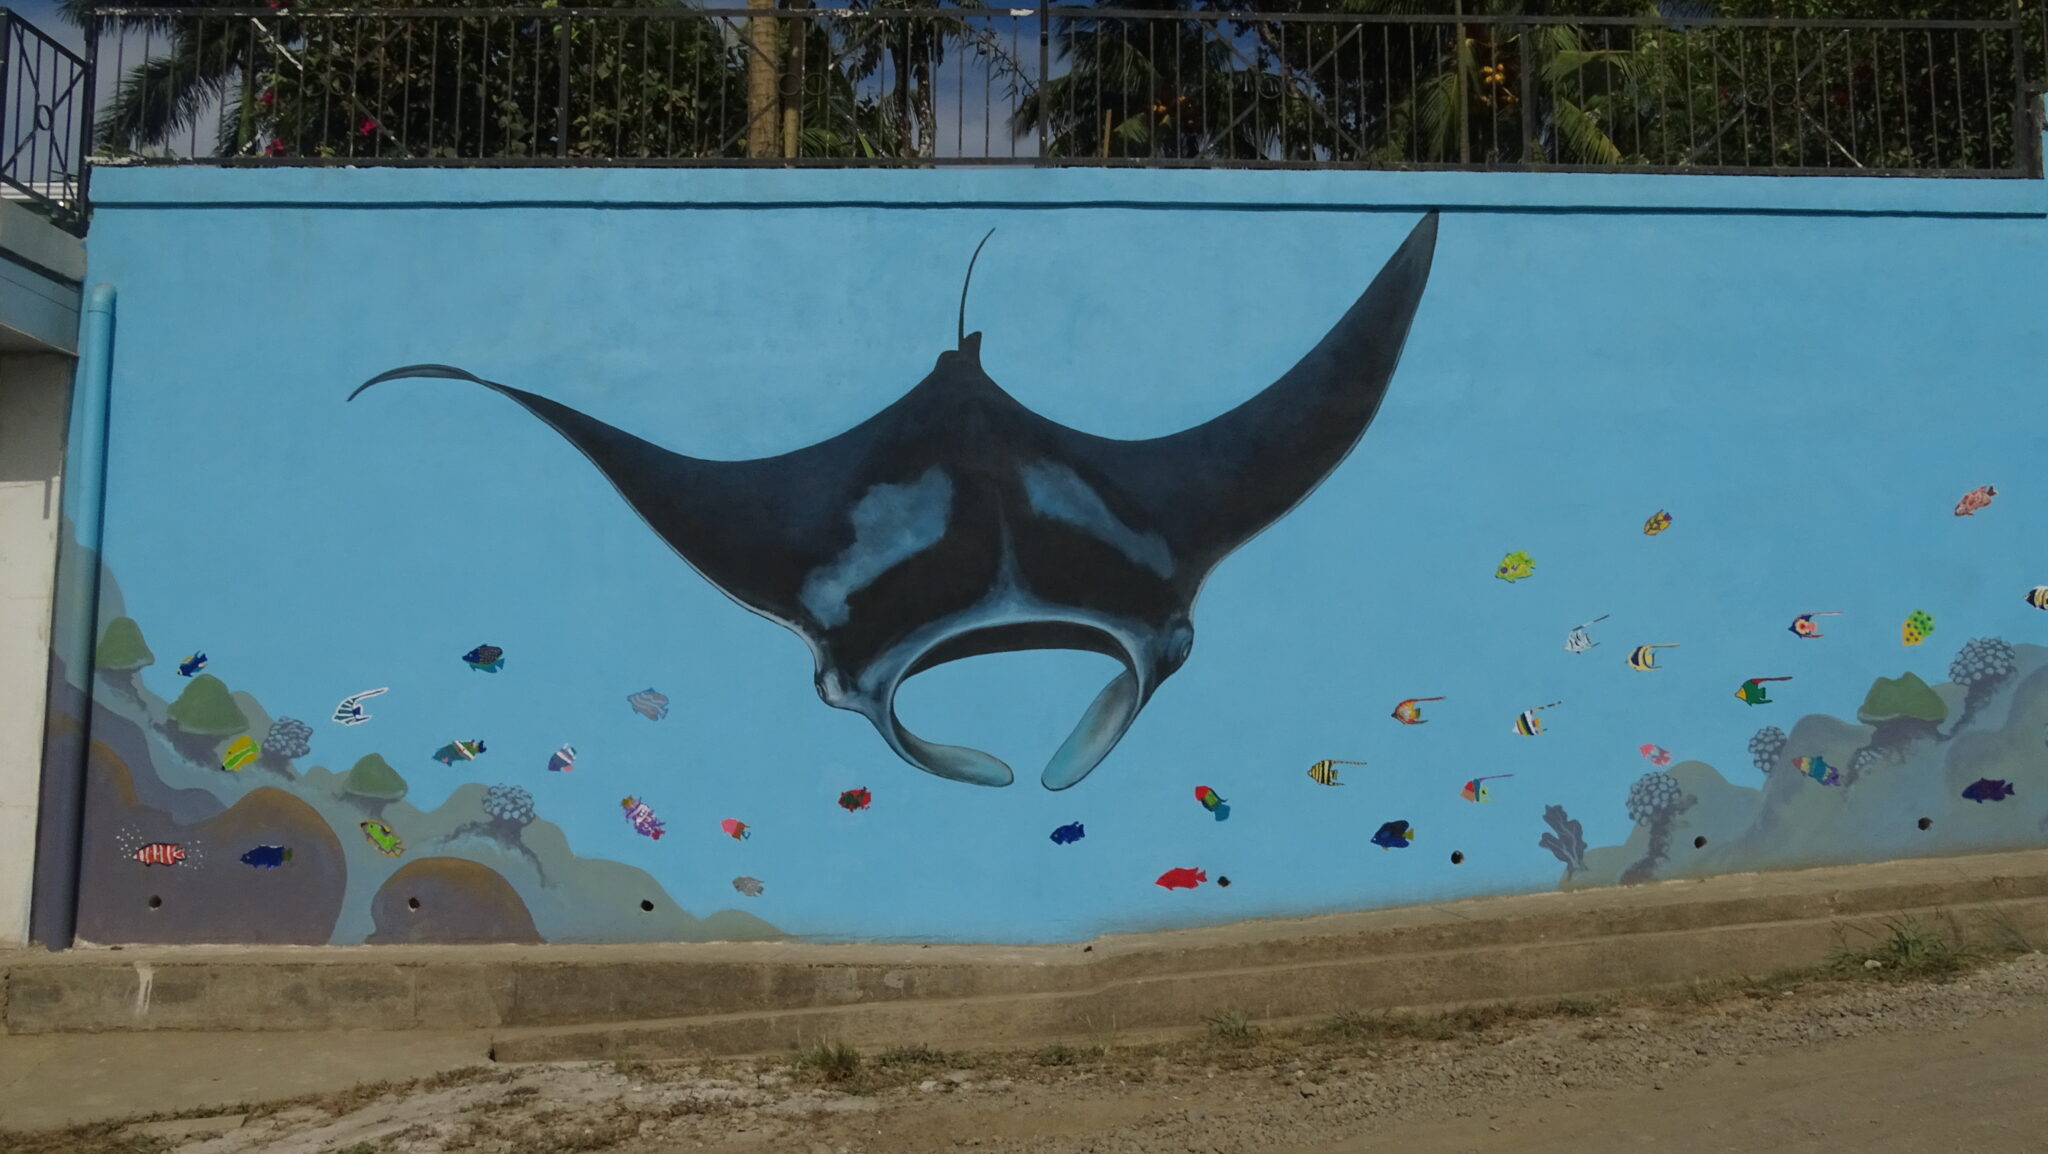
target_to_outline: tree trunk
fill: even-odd
[[[799,153],[800,114],[805,84],[805,49],[808,39],[809,25],[807,21],[791,21],[787,30],[785,55],[780,73],[779,103],[781,156],[794,159]],[[789,10],[802,10],[811,8],[810,0],[789,0]]]
[[[754,16],[748,20],[745,40],[748,46],[747,71],[747,116],[746,131],[747,155],[751,158],[781,157],[779,80],[781,73],[780,29],[776,20]],[[776,6],[776,0],[746,0],[749,11],[773,11]]]

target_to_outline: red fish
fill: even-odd
[[[864,810],[870,807],[872,800],[872,795],[870,791],[863,787],[842,792],[836,804],[850,812]]]
[[[733,818],[728,818],[721,821],[721,829],[735,840],[743,840],[750,836],[750,830],[746,823]]]
[[[1997,493],[1995,487],[1987,484],[1972,490],[1964,495],[1955,506],[1954,515],[1959,517],[1973,515],[1976,511],[1988,507]]]
[[[177,844],[157,842],[146,845],[135,852],[133,859],[147,866],[175,866],[186,858],[185,850]]]
[[[1207,881],[1206,872],[1202,869],[1182,867],[1168,870],[1157,878],[1155,884],[1168,889],[1185,888],[1192,889]]]
[[[1428,723],[1420,716],[1419,703],[1446,700],[1441,696],[1403,700],[1397,705],[1391,716],[1403,725],[1415,725]]]

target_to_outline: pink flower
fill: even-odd
[[[265,106],[272,106],[275,102],[275,95],[274,90],[266,89],[258,97],[259,103]]]
[[[280,157],[286,155],[286,148],[283,141],[274,137],[265,150],[267,155],[274,157]]]
[[[372,118],[365,116],[358,127],[358,134],[362,136],[369,136],[379,127],[378,122]]]

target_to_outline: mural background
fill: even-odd
[[[1563,806],[1595,851],[1570,884],[1615,881],[1645,840],[1625,804],[1656,743],[1695,804],[1657,876],[2040,844],[2048,802],[2047,714],[2012,676],[1968,723],[2005,738],[1957,779],[1964,739],[1925,741],[1845,789],[1752,766],[1751,735],[1825,714],[1851,725],[1874,680],[1912,672],[1938,687],[1965,641],[1998,636],[2033,670],[2048,622],[2022,595],[2048,578],[2035,406],[2042,206],[2026,183],[1730,179],[1250,173],[791,173],[765,174],[111,170],[98,180],[90,278],[119,286],[103,560],[118,601],[154,652],[132,707],[101,677],[105,711],[146,717],[189,685],[175,665],[199,649],[225,688],[313,727],[309,753],[274,771],[183,764],[161,734],[129,772],[229,802],[262,785],[329,811],[334,775],[377,753],[407,782],[396,861],[329,816],[351,872],[331,940],[364,941],[380,874],[430,856],[475,859],[501,874],[551,941],[748,935],[1024,941],[1555,887],[1564,868],[1538,843],[1545,806]],[[821,704],[800,641],[734,605],[683,565],[569,444],[506,400],[458,382],[395,383],[344,407],[353,386],[392,365],[438,360],[555,399],[672,449],[713,459],[772,455],[834,435],[902,395],[950,345],[966,256],[991,226],[966,314],[990,376],[1043,416],[1110,438],[1154,437],[1208,419],[1267,385],[1330,329],[1427,207],[1444,208],[1432,277],[1386,402],[1359,447],[1305,503],[1219,566],[1196,604],[1194,653],[1087,781],[1053,794],[1034,777],[1115,666],[1089,653],[982,656],[910,680],[898,705],[913,732],[990,750],[1020,770],[1006,790],[949,783],[899,762],[863,718]],[[79,933],[90,940],[261,940],[286,903],[248,900],[292,871],[242,866],[240,835],[209,835],[205,862],[161,870],[124,859],[118,787],[92,781]],[[592,859],[543,881],[528,853],[478,831],[428,849],[480,810],[488,786],[526,790],[546,860]],[[139,888],[185,871],[229,876],[149,910]],[[327,720],[340,698],[383,685],[363,726]],[[620,806],[631,795],[667,822],[662,840],[636,836]],[[1978,775],[2014,781],[2014,797],[1979,805],[1956,793]],[[1169,892],[1152,880],[1171,867],[1202,867],[1213,884]],[[650,686],[671,698],[667,719],[649,722],[625,698]],[[1305,776],[1320,758],[1362,759],[1331,789]],[[1735,699],[1744,678],[1788,675],[1763,706]],[[1924,645],[1901,646],[1900,622],[1921,608],[1937,621]],[[480,643],[503,647],[504,671],[476,673],[460,657]],[[1535,575],[1511,584],[1493,575],[1507,551],[1531,553]],[[1989,482],[1999,497],[1971,518],[1952,515],[1961,494]],[[1590,653],[1565,652],[1565,632],[1604,613]],[[1394,818],[1418,832],[1405,851],[1367,842]],[[436,748],[482,737],[488,753],[443,767]],[[1440,695],[1414,727],[1388,716],[1400,699]],[[1515,734],[1516,713],[1555,700],[1538,737]],[[1484,805],[1458,797],[1467,778],[1506,773]],[[1626,667],[1630,647],[1665,642],[1655,674]],[[1821,610],[1822,640],[1790,634],[1794,614]],[[1202,784],[1231,804],[1220,823],[1192,796]],[[438,912],[484,891],[447,878]],[[578,751],[573,772],[544,768],[565,741]],[[834,803],[855,786],[875,796],[858,814]],[[1047,834],[1078,820],[1086,838],[1057,846]],[[1829,763],[1862,746],[1835,733]]]

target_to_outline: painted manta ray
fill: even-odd
[[[983,372],[979,333],[965,333],[965,289],[957,349],[940,353],[931,374],[894,403],[838,436],[779,456],[737,461],[704,460],[666,450],[552,400],[444,365],[411,365],[375,376],[349,396],[389,379],[428,377],[471,381],[509,398],[560,433],[606,475],[629,505],[697,572],[740,605],[797,633],[814,652],[816,689],[826,704],[866,715],[896,754],[926,772],[965,783],[1009,785],[1010,766],[982,750],[930,742],[904,729],[893,704],[904,679],[944,663],[997,652],[1058,648],[1102,653],[1123,664],[1042,772],[1042,785],[1057,791],[1077,784],[1113,749],[1161,683],[1187,661],[1192,643],[1191,606],[1205,578],[1224,557],[1300,503],[1353,450],[1381,404],[1428,278],[1438,225],[1434,212],[1423,219],[1336,326],[1286,374],[1239,406],[1203,424],[1148,440],[1112,440],[1065,427],[1026,408]]]

